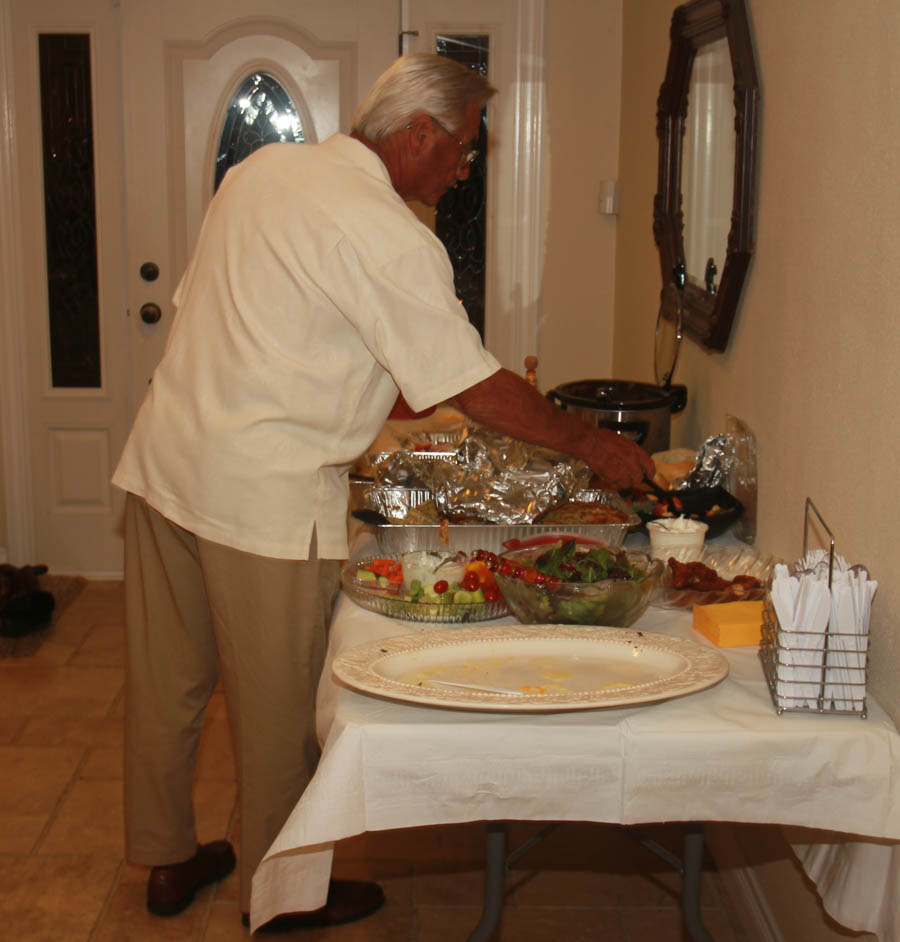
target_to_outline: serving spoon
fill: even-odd
[[[431,684],[472,691],[486,692],[511,696],[523,696],[522,692],[518,691],[492,687],[484,685],[448,681],[431,678],[426,683]]]

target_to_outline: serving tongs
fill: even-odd
[[[662,502],[670,500],[672,496],[669,492],[662,488],[647,476],[644,476],[640,487],[650,492]]]
[[[367,525],[380,526],[391,525],[392,521],[386,516],[378,511],[366,508],[356,509],[351,511],[351,516]]]

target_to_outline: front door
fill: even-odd
[[[30,486],[18,488],[33,504],[33,540],[22,562],[46,562],[55,571],[101,576],[121,573],[121,495],[107,483],[164,345],[173,314],[171,297],[188,259],[214,188],[216,154],[226,110],[241,82],[256,71],[273,75],[296,104],[306,141],[320,141],[338,129],[348,131],[355,105],[398,51],[398,24],[404,16],[411,25],[406,51],[433,50],[437,33],[488,32],[494,53],[490,78],[500,89],[489,180],[498,180],[487,224],[494,230],[488,255],[488,344],[506,365],[516,368],[521,357],[502,348],[521,331],[519,309],[498,300],[509,295],[511,236],[497,249],[502,220],[511,218],[508,181],[515,174],[498,172],[499,159],[512,165],[517,144],[511,132],[516,101],[515,11],[530,4],[514,0],[467,0],[466,9],[431,0],[111,0],[0,0],[15,53],[14,120],[23,240],[24,335],[27,341],[23,372],[28,427]],[[54,383],[48,322],[41,137],[38,35],[45,32],[83,34],[89,37],[97,243],[99,380],[96,385],[76,388]],[[11,531],[17,528],[10,508],[6,508]]]
[[[121,571],[121,495],[109,486],[109,474],[127,436],[128,349],[124,318],[124,262],[118,21],[110,0],[4,0],[0,54],[13,146],[5,151],[4,225],[10,226],[13,241],[0,266],[11,304],[4,314],[15,321],[7,332],[20,350],[7,349],[4,396],[24,403],[19,441],[15,441],[13,423],[3,431],[10,557],[14,563],[46,563],[55,572],[80,572],[101,576]]]
[[[228,105],[246,77],[258,71],[270,75],[288,92],[300,115],[305,140],[314,143],[350,126],[356,103],[397,52],[397,28],[390,2],[361,4],[354,0],[243,0],[227,3],[217,0],[121,0],[127,213],[129,335],[131,355],[131,409],[137,409],[163,348],[173,314],[171,297],[188,260],[214,189],[216,154]],[[152,281],[141,275],[149,262],[159,274]]]

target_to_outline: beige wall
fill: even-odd
[[[5,510],[5,489],[3,469],[2,463],[0,463],[0,563],[7,562],[7,528]]]
[[[742,417],[756,433],[759,452],[759,547],[793,560],[801,553],[804,499],[810,495],[835,534],[838,550],[852,562],[864,562],[880,583],[873,610],[870,688],[896,721],[900,720],[900,633],[895,622],[900,605],[900,556],[896,551],[895,469],[900,458],[900,374],[896,362],[900,344],[900,186],[897,181],[900,115],[896,94],[900,80],[900,5],[863,0],[850,4],[836,0],[747,0],[761,86],[761,121],[756,249],[729,349],[725,354],[707,354],[691,342],[684,347],[675,380],[688,385],[690,408],[673,422],[673,445],[693,445],[724,427],[726,413]],[[646,353],[652,342],[659,281],[658,262],[651,230],[652,199],[656,186],[655,109],[668,47],[668,26],[674,4],[666,0],[631,0],[624,4],[622,129],[620,157],[623,197],[617,252],[614,367],[617,376],[650,379]]]
[[[695,445],[724,426],[726,413],[740,416],[756,431],[759,451],[758,546],[792,560],[801,552],[804,500],[811,496],[836,535],[838,552],[868,565],[880,584],[873,611],[870,689],[896,720],[900,720],[900,697],[895,679],[900,662],[900,636],[894,624],[900,596],[900,563],[894,549],[893,473],[900,444],[900,416],[894,408],[898,383],[894,357],[900,338],[900,324],[894,314],[900,270],[894,259],[900,246],[896,152],[900,139],[900,111],[891,97],[900,77],[897,60],[900,7],[867,0],[849,4],[835,0],[747,0],[761,86],[760,172],[755,254],[731,343],[725,355],[707,354],[691,342],[684,347],[675,380],[689,386],[689,409],[673,420],[673,445]],[[614,369],[617,376],[651,380],[646,354],[652,343],[660,277],[651,224],[657,157],[655,130],[656,100],[667,54],[672,0],[629,0],[624,4],[622,128],[620,158],[623,197],[617,242]],[[746,857],[787,939],[817,940],[836,936],[776,833],[761,829],[747,836]]]
[[[609,375],[612,365],[614,286],[617,219],[599,212],[600,182],[617,179],[620,106],[622,0],[548,0],[546,28],[547,108],[545,123],[545,152],[547,188],[546,256],[542,284],[538,377],[543,390],[565,381]]]

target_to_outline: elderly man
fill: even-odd
[[[178,315],[113,480],[126,491],[126,585],[128,654],[126,696],[126,841],[130,861],[149,866],[148,909],[171,916],[189,905],[199,887],[228,875],[236,859],[226,840],[198,846],[193,817],[192,780],[204,711],[221,674],[236,753],[240,819],[240,905],[248,913],[252,874],[314,773],[318,756],[313,707],[342,560],[349,554],[345,521],[348,468],[371,443],[400,393],[417,412],[449,400],[474,420],[504,433],[576,455],[612,486],[632,485],[652,470],[648,455],[631,442],[560,412],[485,350],[454,294],[451,265],[441,244],[404,204],[411,199],[433,205],[457,179],[466,179],[482,108],[495,91],[476,73],[439,56],[400,57],[378,80],[356,115],[351,136],[335,135],[320,145],[269,144],[228,173],[209,208],[195,251],[174,297]],[[332,879],[325,907],[293,915],[277,927],[328,925],[359,918],[379,908],[384,897],[377,885]]]

